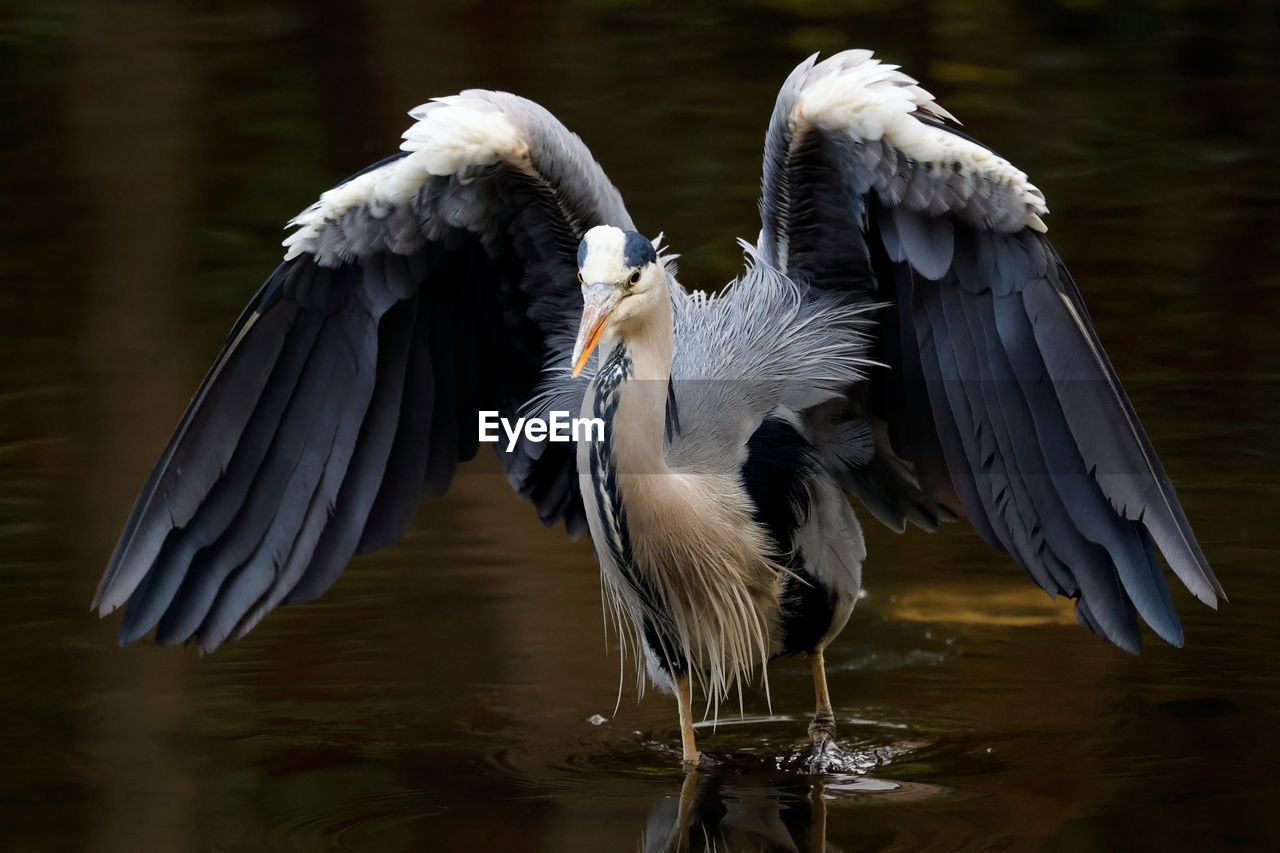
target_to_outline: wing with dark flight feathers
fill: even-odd
[[[632,227],[621,198],[580,140],[540,107],[510,94],[471,91],[418,108],[401,153],[346,180],[295,219],[286,257],[240,317],[138,498],[93,601],[103,614],[128,602],[120,640],[129,643],[155,626],[159,645],[195,640],[205,651],[246,632],[279,603],[310,600],[325,592],[353,555],[392,544],[402,535],[423,495],[444,493],[458,464],[477,452],[477,409],[491,409],[511,418],[533,395],[548,362],[567,361],[582,299],[575,279],[577,243],[588,228],[601,223]],[[544,524],[563,518],[571,533],[586,529],[571,445],[525,443],[499,456],[516,491],[533,502]]]
[[[1213,606],[1222,594],[1168,480],[1091,326],[1078,289],[1045,236],[1043,195],[1010,163],[942,122],[950,117],[915,81],[863,51],[850,51],[816,64],[812,58],[790,76],[780,94],[766,138],[760,252],[766,262],[822,291],[847,292],[853,299],[882,303],[877,357],[886,365],[850,404],[872,421],[877,453],[868,468],[844,472],[844,482],[881,520],[900,530],[908,518],[926,526],[961,509],[987,543],[1010,554],[1044,590],[1075,598],[1078,620],[1130,652],[1139,649],[1138,615],[1173,645],[1182,643],[1182,632],[1155,549],[1194,595]]]

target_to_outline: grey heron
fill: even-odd
[[[759,240],[745,244],[746,271],[717,296],[685,290],[659,244],[640,236],[619,194],[581,141],[539,105],[506,93],[470,90],[416,108],[400,152],[337,185],[293,220],[284,259],[242,313],[133,507],[93,602],[101,615],[128,603],[119,636],[127,644],[154,628],[157,645],[194,641],[203,651],[244,635],[272,608],[321,596],[353,556],[396,543],[424,495],[444,494],[458,465],[478,452],[477,412],[509,416],[567,410],[604,421],[603,439],[565,446],[526,435],[496,449],[510,483],[548,526],[562,520],[570,535],[589,530],[619,634],[653,682],[676,695],[685,762],[697,762],[691,693],[698,684],[714,705],[786,654],[810,656],[817,707],[810,730],[816,754],[831,745],[835,727],[822,653],[847,622],[860,587],[865,545],[848,496],[896,531],[964,516],[988,544],[1009,554],[1040,588],[1074,599],[1078,621],[1125,650],[1139,651],[1139,618],[1175,646],[1184,638],[1156,550],[1195,597],[1214,607],[1222,593],[1169,482],[1094,332],[1077,287],[1046,237],[1044,197],[1019,168],[952,126],[952,117],[915,80],[862,50],[800,64],[784,82],[766,132]]]

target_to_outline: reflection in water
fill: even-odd
[[[704,755],[703,764],[685,775],[678,789],[671,787],[648,815],[642,835],[642,848],[647,851],[741,850],[750,851],[834,851],[842,848],[828,843],[829,804],[834,801],[892,797],[896,801],[924,799],[942,793],[942,788],[870,775],[883,772],[896,760],[924,747],[922,743],[902,741],[899,736],[884,737],[882,733],[896,729],[897,725],[863,721],[848,727],[862,734],[880,732],[874,739],[832,744],[819,756],[809,745],[795,744],[784,749],[767,735],[764,727],[790,722],[789,718],[769,716],[730,721],[729,727],[743,727],[731,741],[734,753]]]
[[[927,798],[938,794],[942,789],[854,774],[816,775],[794,775],[757,777],[740,775],[724,768],[700,768],[687,774],[678,791],[665,796],[648,815],[640,844],[647,853],[710,851],[838,851],[843,848],[828,841],[829,803],[836,800],[872,797],[891,797],[898,801]]]
[[[826,806],[821,779],[798,778],[773,785],[735,785],[730,777],[717,772],[693,771],[686,776],[678,794],[665,798],[651,813],[645,825],[641,846],[648,853],[667,853],[671,851],[737,850],[751,851],[834,851],[826,842]]]

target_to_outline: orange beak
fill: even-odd
[[[582,372],[587,360],[598,345],[605,327],[620,299],[618,288],[607,283],[594,283],[584,288],[584,308],[572,357],[574,367],[572,376],[576,378]]]

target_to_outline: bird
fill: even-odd
[[[118,639],[129,644],[154,629],[157,646],[194,642],[204,653],[246,634],[272,609],[323,595],[353,557],[395,544],[425,496],[444,495],[458,466],[480,452],[478,416],[529,417],[568,412],[604,427],[573,442],[550,442],[527,430],[493,446],[510,485],[546,525],[589,536],[599,562],[605,608],[642,689],[649,683],[676,697],[683,765],[696,767],[694,688],[714,707],[767,677],[770,660],[806,654],[812,669],[816,709],[808,731],[815,757],[835,748],[836,725],[823,658],[859,600],[866,547],[851,498],[894,531],[962,519],[1051,596],[1072,598],[1078,622],[1123,650],[1140,651],[1140,621],[1176,647],[1184,637],[1157,552],[1194,596],[1214,608],[1225,596],[1091,323],[1079,289],[1047,238],[1045,197],[1022,170],[974,138],[911,76],[865,49],[806,59],[783,82],[765,133],[757,241],[742,241],[743,273],[716,293],[685,289],[662,237],[644,237],[586,144],[537,103],[507,93],[470,89],[414,108],[400,151],[341,182],[290,221],[283,259],[242,312],[133,506],[92,603],[101,617],[127,604]]]

